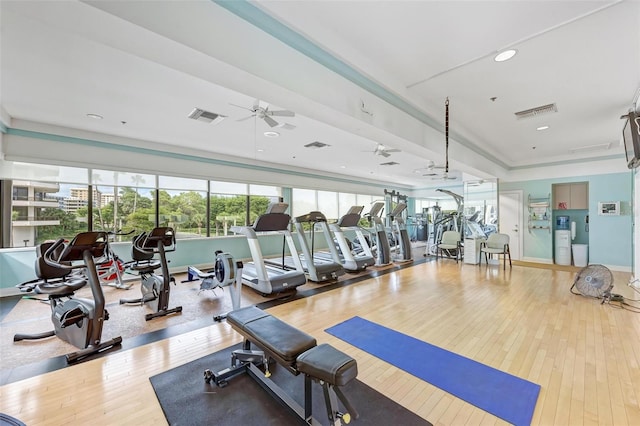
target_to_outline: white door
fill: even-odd
[[[499,232],[509,235],[510,239],[510,245],[511,258],[514,260],[521,260],[523,242],[522,229],[523,215],[523,191],[506,191],[499,193]]]

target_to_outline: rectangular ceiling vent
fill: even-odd
[[[188,116],[188,118],[203,122],[210,123],[214,122],[216,124],[223,120],[226,116],[208,111],[198,108],[194,108],[192,112]]]
[[[555,103],[545,105],[525,110],[515,113],[515,115],[518,120],[528,118],[536,117],[545,114],[553,113],[557,112],[557,107]]]
[[[314,149],[318,149],[330,146],[331,145],[318,141],[314,141],[314,142],[304,145],[304,147]]]
[[[578,147],[569,149],[568,152],[571,153],[581,153],[595,151],[606,150],[610,149],[612,143],[602,143],[604,144],[600,144]]]
[[[380,163],[381,166],[390,166],[397,165],[400,163],[393,161],[388,161],[390,162]]]

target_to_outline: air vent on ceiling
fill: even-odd
[[[580,147],[572,148],[567,151],[570,153],[576,153],[587,152],[603,150],[607,150],[611,147],[612,143],[605,143],[601,144],[598,144]]]
[[[397,165],[400,163],[393,161],[388,161],[390,162],[380,163],[381,166],[390,166]]]
[[[309,148],[313,149],[317,149],[330,146],[330,145],[319,141],[315,141],[313,142],[305,145],[303,146]]]
[[[517,119],[523,119],[527,118],[536,117],[545,114],[553,113],[557,112],[557,107],[555,103],[545,105],[525,110],[514,113]]]
[[[208,111],[198,108],[194,108],[192,112],[187,117],[202,122],[210,123],[214,122],[217,123],[223,120],[226,116]]]

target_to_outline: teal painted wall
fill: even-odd
[[[570,220],[576,222],[576,238],[573,243],[587,243],[589,247],[589,263],[594,263],[632,268],[632,251],[633,231],[632,222],[633,214],[632,210],[633,176],[630,172],[591,176],[579,176],[570,178],[548,179],[518,182],[500,182],[500,191],[523,190],[525,219],[522,228],[527,229],[526,217],[528,196],[535,198],[545,197],[552,193],[552,185],[557,183],[578,182],[589,182],[589,210],[580,210],[553,211],[552,225],[555,229],[555,217],[559,212],[571,216]],[[523,233],[523,258],[553,259],[553,230],[531,230]],[[597,215],[598,203],[605,201],[620,201],[621,211],[620,216],[601,216]],[[585,231],[584,217],[589,214],[589,232]]]

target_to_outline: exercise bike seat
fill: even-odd
[[[73,293],[86,285],[88,281],[84,278],[79,277],[77,278],[73,278],[65,281],[53,282],[42,282],[35,285],[34,290],[36,294],[46,294],[52,297],[62,297],[73,294]]]
[[[133,263],[128,266],[130,269],[140,273],[151,273],[161,267],[161,262],[158,260],[142,261]]]

